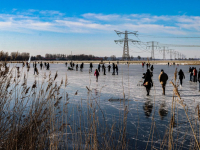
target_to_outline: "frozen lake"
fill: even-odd
[[[143,69],[141,65],[129,64],[131,65],[122,64],[118,65],[119,69],[119,75],[112,75],[112,68],[110,73],[107,71],[105,76],[101,70],[98,83],[95,78],[94,72],[97,67],[97,64],[93,64],[93,72],[89,74],[89,64],[85,64],[82,73],[80,70],[76,71],[69,71],[65,65],[66,64],[50,64],[50,69],[52,76],[58,71],[58,77],[56,80],[60,83],[61,79],[65,79],[67,73],[68,83],[66,90],[69,95],[69,106],[74,106],[80,105],[84,108],[87,108],[88,90],[86,86],[91,90],[91,97],[96,99],[100,107],[102,112],[95,112],[99,114],[103,113],[108,123],[114,120],[118,123],[120,114],[123,114],[125,104],[128,108],[127,125],[127,136],[129,147],[129,149],[145,149],[149,138],[154,141],[154,148],[160,148],[160,143],[159,139],[163,139],[165,133],[169,126],[168,126],[171,119],[171,107],[173,95],[173,86],[169,83],[174,77],[175,68],[179,70],[182,69],[186,77],[183,81],[183,86],[179,90],[180,94],[186,105],[190,119],[192,120],[196,117],[195,110],[200,101],[200,94],[198,88],[198,83],[189,82],[189,66],[185,65],[176,66],[158,65],[154,65],[153,78],[154,85],[151,90],[150,96],[146,96],[146,89],[142,86],[138,86],[139,81],[142,81],[142,77],[146,70],[146,65]],[[179,147],[184,140],[183,149],[188,149],[190,143],[190,139],[192,136],[190,127],[185,114],[181,105],[177,104],[177,109],[175,118],[177,122],[173,129],[179,134],[175,142]],[[43,73],[49,74],[49,71],[45,69],[40,70],[39,65],[37,65],[39,72],[39,76],[33,75],[33,69],[32,64],[30,70],[28,73],[28,83],[31,87],[35,79],[41,83]],[[162,89],[158,79],[161,69],[162,69],[167,73],[169,78],[166,87],[166,95],[162,96]],[[152,122],[154,122],[154,135],[152,139]],[[109,99],[122,99],[122,101],[109,101]],[[122,102],[125,95],[126,102]],[[21,63],[16,66],[22,67]],[[10,64],[11,67],[17,64]],[[198,71],[200,66],[196,66]],[[149,145],[152,146],[150,141],[148,148],[150,148]],[[99,117],[99,121],[103,118]],[[25,67],[24,70],[26,72]]]

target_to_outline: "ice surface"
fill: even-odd
[[[118,120],[119,113],[122,113],[124,109],[124,105],[128,106],[127,130],[130,147],[130,149],[134,149],[137,140],[137,147],[144,150],[147,144],[141,144],[147,142],[152,124],[152,120],[154,120],[156,125],[156,131],[157,136],[163,136],[168,128],[171,117],[171,109],[173,93],[173,87],[169,82],[174,79],[174,74],[176,67],[178,70],[182,69],[186,77],[183,81],[183,86],[179,90],[182,99],[183,99],[191,119],[192,121],[192,116],[196,118],[195,110],[200,101],[200,95],[198,87],[199,83],[189,82],[189,74],[188,72],[189,66],[185,65],[173,66],[168,66],[164,64],[160,65],[154,65],[153,78],[154,85],[151,90],[150,96],[146,96],[146,91],[144,87],[137,85],[142,83],[142,74],[146,72],[146,65],[143,69],[141,65],[130,64],[130,65],[123,64],[118,65],[119,69],[119,75],[112,75],[112,67],[110,72],[107,71],[105,76],[101,70],[98,82],[95,80],[94,72],[97,67],[97,64],[93,64],[93,69],[91,73],[89,73],[89,64],[85,64],[82,73],[80,70],[76,71],[69,71],[65,65],[66,64],[50,64],[50,70],[53,77],[57,70],[58,76],[57,80],[59,84],[61,79],[65,79],[66,73],[67,75],[69,85],[67,86],[66,90],[69,95],[69,104],[81,104],[83,106],[87,107],[88,91],[86,85],[92,92],[92,97],[96,98],[101,109],[105,114],[108,121],[114,119]],[[178,114],[177,112],[176,120],[178,117],[178,125],[174,129],[180,132],[178,140],[182,141],[187,130],[188,130],[186,140],[184,147],[187,149],[189,144],[190,137],[192,136],[188,122],[182,107],[177,103],[176,105]],[[42,76],[46,71],[47,77],[49,73],[47,69],[40,70],[38,63],[39,76],[34,76],[32,65],[28,74],[28,83],[30,87],[33,83],[35,79],[40,82],[42,81]],[[166,95],[162,96],[162,89],[158,79],[161,69],[162,69],[167,73],[169,78],[166,87]],[[9,64],[11,68],[17,64]],[[21,63],[16,65],[21,67]],[[128,101],[123,101],[124,97]],[[109,99],[114,99],[113,101],[109,101]],[[160,147],[159,144],[154,146]],[[76,91],[78,95],[75,95]],[[25,67],[24,70],[26,72]]]

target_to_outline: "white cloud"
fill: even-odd
[[[63,13],[58,12],[60,11],[48,10],[43,10],[39,12],[40,14],[47,15],[56,15],[63,16],[65,14]]]
[[[88,13],[81,15],[85,18],[92,19],[96,19],[104,21],[108,21],[113,20],[120,19],[120,16],[118,15],[113,14],[109,15],[97,14],[91,13]]]
[[[56,32],[62,32],[64,33],[68,32],[83,33],[106,32],[104,33],[113,32],[114,29],[119,30],[130,30],[135,31],[136,29],[140,33],[148,33],[155,34],[153,33],[166,34],[170,34],[174,35],[175,34],[180,35],[193,33],[200,30],[200,16],[188,16],[184,15],[180,16],[173,16],[163,15],[159,16],[147,14],[132,14],[128,15],[108,14],[105,15],[103,14],[88,13],[75,17],[66,17],[65,14],[58,11],[50,10],[46,10],[40,11],[31,9],[26,12],[18,13],[16,9],[16,14],[0,14],[0,30],[5,30],[10,31],[21,32],[29,30]]]

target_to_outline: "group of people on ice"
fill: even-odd
[[[104,63],[103,65],[102,63],[102,67],[99,63],[98,65],[98,69],[95,70],[94,76],[96,76],[96,82],[98,82],[99,73],[101,68],[102,68],[102,71],[105,76],[106,74],[106,69],[107,67],[108,68],[108,72],[110,72],[111,66],[109,61],[109,65],[106,67]],[[117,74],[118,76],[118,65],[113,63],[112,66],[113,70],[112,75],[113,75]],[[91,69],[92,71],[92,68]]]
[[[143,79],[144,79],[143,85],[146,87],[147,95],[148,96],[149,96],[151,88],[152,86],[153,88],[153,82],[152,80],[153,74],[154,73],[149,70],[151,69],[147,69],[147,71],[144,75]],[[163,93],[164,96],[165,94],[165,89],[168,78],[168,76],[164,71],[162,68],[160,75],[159,73],[159,77],[158,78],[160,83],[162,87]]]
[[[190,79],[191,82],[197,82],[197,79],[199,82],[200,72],[200,68],[198,74],[197,71],[196,67],[189,67]],[[198,75],[198,76],[197,77],[197,75]]]
[[[147,63],[143,62],[142,65],[143,69],[146,64],[147,72],[143,74],[145,76],[141,77],[144,79],[143,84],[145,86],[147,94],[147,96],[149,96],[151,88],[153,87],[153,83],[152,79],[153,75],[154,66],[149,63]],[[99,63],[97,68],[94,73],[94,76],[96,76],[96,82],[98,82],[98,78],[100,74],[101,68],[104,76],[105,74],[106,76],[106,67],[108,70],[108,72],[110,72],[112,67],[112,75],[118,75],[118,65],[113,63],[111,66],[110,61],[107,67],[103,63],[102,65]],[[198,73],[196,67],[189,67],[190,79],[191,82],[195,82],[199,81],[199,92],[200,90],[200,68]],[[163,93],[164,96],[165,94],[165,89],[168,78],[168,76],[164,71],[163,69],[162,69],[158,77],[160,83],[162,87]],[[185,77],[184,73],[181,68],[178,73],[180,84],[181,87],[183,83],[183,79],[185,79]],[[43,69],[43,64],[48,71],[50,68],[50,67],[49,63],[44,62],[44,64],[42,62],[38,62],[39,66],[40,64],[40,69]],[[77,63],[76,65],[72,62],[70,62],[70,67],[68,67],[68,70],[73,70],[74,66],[76,69],[77,72],[79,67],[79,66]],[[33,62],[34,73],[38,74],[37,63],[35,62]],[[91,62],[89,65],[89,72],[92,72],[93,66],[93,65]],[[81,63],[80,66],[80,70],[81,72],[84,66],[84,63]],[[26,64],[28,68],[29,66],[30,68],[29,64]],[[65,64],[67,67],[67,62]],[[25,66],[24,62],[23,65],[24,66]],[[169,63],[168,64],[169,66]]]
[[[195,82],[199,81],[199,92],[200,90],[200,67],[198,72],[196,68],[197,67],[189,67],[190,79],[191,82]]]
[[[147,68],[147,72],[142,75],[144,75],[143,77],[144,81],[143,84],[146,88],[147,94],[148,97],[151,89],[152,86],[153,88],[153,83],[152,79],[153,75],[153,71],[150,71],[150,69],[148,69],[149,65]],[[195,82],[199,81],[199,92],[200,90],[200,68],[198,73],[197,72],[197,71],[195,67],[189,68],[190,77],[190,81]],[[168,75],[163,71],[165,70],[161,69],[161,72],[158,77],[160,83],[162,87],[163,93],[164,96],[165,94],[165,89],[168,78]],[[180,84],[181,87],[183,83],[183,79],[185,79],[185,77],[184,73],[181,68],[178,73]],[[144,65],[145,64],[142,64],[142,68]],[[198,74],[198,76],[196,75]]]

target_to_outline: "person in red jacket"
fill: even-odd
[[[94,75],[95,77],[96,75],[96,82],[98,82],[98,78],[99,74],[98,70],[96,68]]]
[[[197,82],[197,72],[196,68],[194,68],[193,73],[193,82]]]

